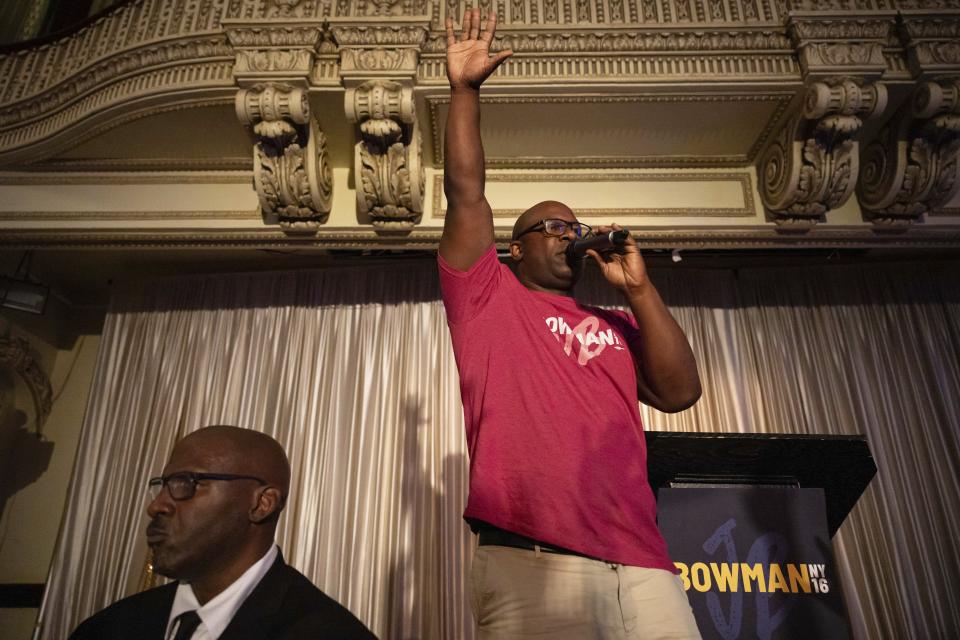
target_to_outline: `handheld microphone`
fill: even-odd
[[[619,247],[624,245],[629,234],[628,230],[622,229],[609,232],[605,234],[595,236],[590,238],[571,241],[566,250],[568,258],[572,259],[581,258],[585,255],[587,250],[592,249],[601,252]]]

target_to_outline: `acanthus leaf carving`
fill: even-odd
[[[758,164],[761,196],[765,206],[783,227],[806,228],[816,223],[830,210],[841,206],[853,192],[858,174],[858,144],[855,138],[865,120],[883,113],[886,103],[886,88],[882,85],[860,85],[849,78],[830,83],[818,82],[809,85],[801,111],[790,118],[764,152]]]
[[[960,152],[960,77],[924,82],[915,92],[912,100],[905,103],[877,138],[864,149],[858,197],[867,217],[880,227],[905,227],[920,219],[925,213],[948,204],[960,191],[958,156]]]
[[[421,163],[421,137],[412,99],[412,84],[381,80],[371,80],[347,90],[346,109],[348,120],[359,123],[361,141],[355,146],[355,174],[358,178],[357,191],[358,215],[368,218],[377,233],[409,233],[422,218],[425,175]]]
[[[254,187],[257,193],[263,219],[268,224],[278,224],[286,234],[314,234],[328,218],[332,203],[332,172],[326,148],[326,139],[310,112],[305,89],[279,83],[270,82],[258,84],[238,92],[236,99],[237,114],[242,123],[251,125],[257,141],[254,147]]]
[[[894,31],[895,15],[892,11],[868,19],[858,15],[841,15],[791,14],[787,30],[794,45],[805,77],[823,79],[833,76],[853,75],[876,78],[880,76],[887,66],[884,50]]]

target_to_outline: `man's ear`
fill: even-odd
[[[522,244],[519,240],[515,240],[510,243],[509,247],[511,256],[514,261],[519,262],[522,260],[523,254]]]
[[[262,487],[258,492],[256,501],[249,513],[249,517],[252,522],[258,524],[277,517],[284,506],[285,498],[282,493],[277,487],[271,486]]]

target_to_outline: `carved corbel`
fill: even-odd
[[[421,136],[414,109],[412,86],[385,80],[372,80],[347,91],[346,111],[348,120],[359,124],[360,139],[355,148],[354,166],[356,182],[358,215],[368,218],[377,233],[405,233],[410,231],[422,218],[425,175],[421,162]]]
[[[790,118],[764,152],[758,164],[761,198],[779,225],[806,229],[822,219],[826,212],[842,205],[854,190],[858,173],[858,142],[854,139],[865,119],[876,116],[884,111],[887,96],[885,87],[879,84],[861,85],[850,79],[843,79],[832,83],[814,82],[807,90],[801,111]]]
[[[278,83],[265,83],[238,91],[235,102],[238,119],[251,126],[258,141],[254,146],[254,186],[258,196],[264,221],[268,224],[279,224],[282,230],[289,234],[313,234],[327,219],[331,208],[332,194],[332,174],[324,135],[311,115],[306,89]]]
[[[378,233],[408,233],[422,218],[425,175],[422,165],[421,136],[414,106],[413,94],[420,54],[428,30],[429,16],[411,18],[387,18],[375,20],[353,19],[338,22],[331,19],[330,31],[340,50],[340,76],[345,89],[345,111],[348,121],[358,124],[360,141],[356,144],[354,162],[358,220],[371,223]]]
[[[864,149],[858,193],[859,201],[865,213],[875,224],[886,227],[906,227],[929,211],[945,205],[960,191],[960,168],[957,161],[960,150],[960,77],[922,83],[914,93],[913,99],[904,104],[876,139]]]

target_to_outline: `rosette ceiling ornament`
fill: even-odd
[[[306,89],[269,81],[238,92],[235,101],[237,115],[240,121],[251,126],[257,141],[254,145],[254,185],[257,193],[264,222],[268,224],[278,224],[284,232],[292,235],[314,234],[328,218],[332,203],[332,172],[326,148],[326,138],[311,115]]]
[[[876,139],[865,148],[862,157],[862,169],[857,191],[860,203],[867,216],[877,225],[893,227],[906,227],[931,210],[945,206],[960,190],[960,83],[959,77],[921,83],[911,99],[902,106]]]
[[[856,137],[865,120],[879,116],[884,110],[887,100],[886,88],[880,84],[861,84],[849,78],[828,82],[814,82],[807,88],[801,111],[789,119],[761,157],[758,166],[761,197],[766,208],[781,226],[807,228],[822,220],[827,212],[844,204],[855,189],[859,167],[859,147]]]

